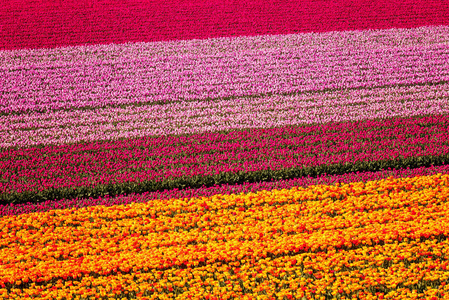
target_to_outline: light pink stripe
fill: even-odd
[[[449,26],[440,26],[411,29],[403,29],[305,34],[214,39],[159,43],[148,43],[64,48],[49,50],[0,51],[0,113],[87,107],[96,107],[158,101],[164,102],[266,94],[291,93],[329,89],[372,87],[383,85],[410,84],[449,80]]]
[[[394,87],[304,94],[289,96],[278,96],[255,98],[243,98],[210,102],[192,102],[138,107],[118,108],[99,108],[87,111],[60,111],[45,113],[31,113],[0,117],[0,147],[18,146],[22,147],[43,144],[54,144],[77,143],[83,141],[109,140],[157,135],[181,134],[234,129],[259,128],[278,126],[347,121],[401,116],[406,117],[417,115],[449,113],[449,83],[435,86]]]

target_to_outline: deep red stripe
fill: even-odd
[[[159,41],[215,37],[269,34],[282,34],[300,32],[319,32],[364,29],[410,28],[428,25],[449,25],[449,0],[386,0],[382,1],[366,0],[251,0],[241,1],[219,0],[5,0],[0,9],[0,49],[41,48],[86,44],[101,44],[146,41]]]

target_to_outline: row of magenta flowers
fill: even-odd
[[[448,213],[449,174],[436,175],[343,184],[336,186],[322,185],[245,194],[218,195],[187,200],[179,199],[154,200],[149,203],[52,211],[4,217],[0,220],[0,295],[7,298],[28,295],[46,298],[100,295],[104,297],[127,296],[132,298],[145,296],[176,298],[215,296],[221,299],[247,294],[255,298],[260,291],[275,298],[286,294],[296,298],[318,296],[331,297],[336,295],[357,296],[367,299],[376,292],[399,296],[403,293],[421,293],[424,287],[428,296],[442,296],[448,277]]]
[[[449,115],[429,116],[431,117],[400,118],[308,126],[299,126],[218,133],[195,134],[190,136],[171,136],[89,144],[68,145],[26,149],[9,149],[0,153],[1,195],[3,200],[21,202],[36,194],[37,200],[49,200],[90,196],[116,195],[126,193],[162,190],[166,187],[175,188],[231,183],[264,181],[325,174],[342,174],[353,171],[375,171],[390,167],[399,168],[427,166],[444,164],[449,154],[448,135]]]

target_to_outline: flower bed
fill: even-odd
[[[10,0],[0,7],[0,299],[267,299],[448,299],[449,169],[449,5],[446,0],[336,1],[257,1],[112,0],[46,1]]]

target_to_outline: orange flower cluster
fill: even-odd
[[[449,298],[447,259],[449,252],[449,175],[437,175],[326,186],[322,185],[235,195],[217,195],[206,198],[155,200],[145,203],[108,207],[101,206],[9,216],[0,218],[0,299],[36,298],[43,299],[233,299],[432,299]]]

